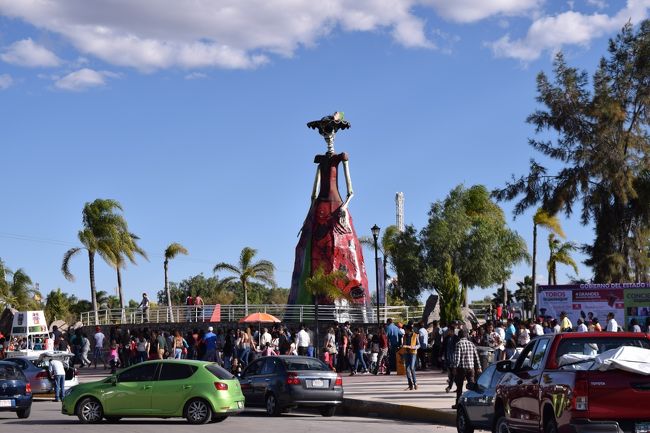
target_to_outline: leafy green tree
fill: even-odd
[[[650,148],[650,113],[649,107],[650,81],[650,21],[644,20],[636,32],[629,22],[610,43],[607,56],[602,58],[592,80],[591,91],[587,73],[569,66],[560,52],[554,60],[554,81],[541,72],[537,79],[537,101],[544,106],[529,116],[527,120],[543,138],[529,140],[529,144],[559,167],[557,171],[549,169],[535,160],[531,160],[529,173],[506,184],[505,188],[494,192],[499,200],[519,200],[515,206],[515,215],[521,214],[530,207],[540,204],[550,215],[563,210],[568,217],[579,205],[582,224],[594,223],[595,240],[584,248],[589,257],[585,263],[593,269],[595,281],[599,283],[641,281],[648,280],[648,265],[650,214],[650,171],[648,156]]]
[[[188,251],[185,247],[178,243],[172,243],[165,249],[164,256],[164,281],[166,294],[166,298],[169,311],[171,319],[173,322],[172,304],[171,299],[172,301],[171,295],[169,290],[168,279],[168,269],[169,261],[175,258],[178,254],[189,255]]]
[[[556,273],[557,275],[557,265],[558,263],[570,266],[574,269],[575,273],[578,274],[578,268],[576,263],[571,256],[571,252],[575,251],[577,247],[573,242],[562,242],[551,233],[548,238],[549,254],[549,259],[547,263],[548,277],[548,285],[557,284]]]
[[[461,309],[462,303],[462,291],[458,275],[453,272],[451,261],[448,257],[444,262],[442,272],[438,273],[434,281],[435,287],[440,299],[440,320],[449,323],[450,321],[462,319],[462,313]]]
[[[450,191],[446,198],[433,204],[429,213],[428,225],[422,232],[422,241],[426,257],[426,264],[435,279],[446,272],[447,261],[451,262],[451,272],[458,277],[462,288],[462,305],[466,305],[468,287],[488,287],[502,283],[510,277],[512,268],[515,264],[528,259],[525,242],[518,234],[507,227],[503,211],[490,198],[489,192],[483,185],[476,185],[466,189],[460,185]]]
[[[120,203],[115,200],[107,199],[96,199],[95,201],[85,204],[82,213],[83,228],[78,233],[78,237],[83,247],[75,247],[68,250],[64,255],[61,270],[65,278],[70,281],[74,281],[74,277],[69,268],[70,260],[76,255],[83,250],[87,251],[89,263],[89,273],[92,309],[94,313],[95,324],[99,323],[97,308],[97,293],[95,281],[95,257],[97,253],[108,263],[112,263],[117,260],[114,255],[114,242],[121,233],[128,232],[128,228],[124,217],[116,212],[122,210]]]
[[[71,315],[69,301],[67,295],[58,288],[56,290],[52,290],[46,297],[46,303],[44,311],[48,324],[56,320],[69,320]]]
[[[241,284],[244,295],[245,314],[248,315],[248,291],[251,281],[256,280],[274,287],[276,286],[274,275],[275,267],[269,260],[262,260],[255,262],[252,262],[258,251],[249,247],[244,247],[241,252],[239,261],[237,265],[222,262],[215,265],[213,271],[216,273],[222,271],[227,271],[236,275],[234,276],[225,278],[224,281],[231,281],[238,280]]]
[[[266,298],[264,303],[267,304],[283,305],[287,304],[289,292],[289,289],[283,288],[271,288],[267,290]]]
[[[391,305],[405,304],[410,305],[417,305],[419,297],[423,289],[429,286],[427,279],[426,271],[423,258],[423,248],[417,233],[415,227],[411,225],[407,225],[404,231],[396,235],[391,258],[392,265],[396,274],[396,281],[391,285],[389,293],[389,300]]]

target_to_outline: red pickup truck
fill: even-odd
[[[575,332],[547,335],[534,339],[523,349],[514,365],[508,361],[497,363],[497,370],[506,373],[496,387],[493,433],[529,432],[560,433],[650,433],[650,376],[618,369],[603,371],[586,369],[587,357],[624,346],[633,346],[650,350],[650,335],[641,333],[579,333]],[[574,357],[570,362],[566,362],[567,357]]]

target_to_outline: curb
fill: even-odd
[[[413,406],[380,402],[348,398],[344,398],[343,404],[340,408],[341,414],[349,416],[356,416],[376,418],[386,418],[397,419],[407,421],[416,421],[449,426],[456,426],[456,413],[452,410],[423,408]]]

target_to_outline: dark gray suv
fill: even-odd
[[[296,356],[271,356],[260,358],[252,362],[244,371],[239,378],[242,390],[246,400],[246,406],[258,406],[265,407],[268,414],[272,416],[278,416],[287,409],[298,407],[317,407],[323,416],[333,416],[337,406],[343,403],[343,389],[342,378],[335,372],[331,371],[325,363],[315,358]]]

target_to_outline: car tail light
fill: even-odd
[[[215,385],[216,390],[221,391],[226,391],[228,390],[228,386],[226,383],[218,382],[214,382],[214,387]]]
[[[587,380],[581,379],[576,380],[573,392],[573,396],[572,405],[574,410],[579,411],[588,411],[588,384]]]
[[[301,382],[296,373],[288,373],[286,381],[287,386],[288,385],[300,385]]]
[[[337,387],[342,387],[343,385],[343,381],[341,376],[337,376],[336,378],[335,385]]]
[[[44,371],[40,371],[35,377],[37,379],[45,379],[49,378],[49,376],[48,372]]]
[[[26,394],[30,394],[32,393],[32,389],[30,384],[28,383],[27,383],[25,388]]]

